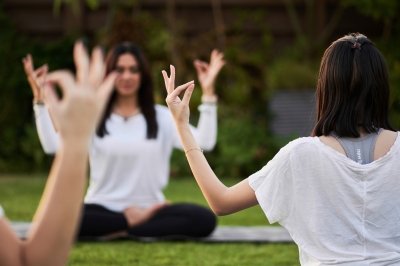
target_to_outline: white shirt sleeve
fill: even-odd
[[[268,219],[271,224],[277,222],[282,223],[289,218],[294,206],[295,193],[294,185],[292,164],[291,163],[291,153],[290,144],[280,150],[271,161],[259,171],[250,176],[248,179],[250,187],[254,190],[258,201]]]
[[[0,206],[0,220],[4,215],[4,211],[1,205]]]
[[[200,115],[197,128],[190,126],[193,134],[200,148],[206,151],[211,151],[214,147],[216,143],[217,135],[217,104],[201,104],[198,108]],[[183,149],[178,133],[175,128],[174,133],[174,137],[173,146],[176,148]]]
[[[56,132],[48,110],[46,106],[40,105],[34,105],[35,119],[38,133],[40,141],[44,150],[46,154],[55,154],[58,149],[60,141],[58,133]]]

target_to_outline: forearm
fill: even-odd
[[[87,163],[88,153],[87,144],[80,144],[76,143],[63,143],[60,148],[57,154],[41,201],[35,219],[35,227],[29,232],[27,241],[24,248],[24,252],[25,260],[28,265],[63,265],[67,262],[68,255],[75,237],[77,225],[80,217],[82,202],[86,180]]]
[[[217,104],[203,104],[199,106],[200,116],[198,124],[196,129],[196,133],[195,137],[200,147],[204,150],[209,151],[213,149],[216,143],[217,135]]]
[[[218,215],[225,215],[233,213],[255,205],[257,204],[254,193],[249,186],[247,180],[245,180],[238,184],[230,188],[226,187],[217,177],[212,170],[203,154],[197,150],[192,150],[186,153],[186,154],[190,167],[197,182],[208,203],[213,211]],[[188,125],[181,125],[177,124],[177,129],[185,151],[195,148],[199,148],[194,137],[193,136]]]
[[[40,141],[44,150],[46,154],[52,154],[56,153],[57,149],[59,148],[60,142],[60,137],[56,131],[54,126],[49,112],[46,106],[42,105],[35,105],[34,107],[35,115],[35,119],[38,133]]]

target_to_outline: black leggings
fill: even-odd
[[[164,207],[159,211],[147,222],[131,228],[128,227],[127,221],[123,213],[115,212],[109,210],[100,205],[92,204],[84,204],[83,215],[78,237],[89,236],[101,236],[120,231],[127,230],[129,235],[141,237],[185,236],[190,237],[204,237],[210,235],[216,226],[216,217],[211,211],[203,207],[193,204],[181,203]]]

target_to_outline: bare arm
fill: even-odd
[[[27,241],[23,242],[16,236],[9,226],[5,219],[0,219],[0,265],[64,265],[67,260],[69,251],[71,249],[80,212],[80,208],[86,181],[85,175],[87,166],[87,148],[75,146],[77,144],[66,141],[62,146],[54,161],[45,189],[45,192],[35,216],[37,217],[35,222],[36,226],[28,234]]]
[[[210,167],[191,132],[189,125],[189,103],[190,97],[194,88],[194,83],[190,82],[178,87],[174,90],[175,69],[171,65],[171,75],[169,78],[164,70],[163,73],[168,93],[167,102],[173,116],[176,127],[186,153],[188,161],[195,178],[207,201],[213,211],[218,215],[227,215],[250,207],[258,204],[256,197],[247,180],[241,182],[232,187],[228,188],[219,180]],[[186,91],[182,100],[178,97],[179,93],[186,89]]]
[[[86,50],[81,42],[76,42],[74,50],[74,54],[77,71],[77,80],[75,81],[71,74],[64,71],[55,72],[48,75],[49,82],[60,85],[64,94],[61,101],[51,86],[46,88],[46,96],[55,119],[59,126],[61,141],[61,145],[51,170],[41,202],[35,216],[35,225],[29,233],[27,241],[23,242],[19,240],[9,227],[4,218],[0,218],[0,265],[65,265],[76,234],[76,230],[81,211],[82,201],[86,180],[87,161],[89,142],[117,75],[112,72],[101,85],[103,73],[103,57],[100,48],[94,50],[89,72],[89,61]]]

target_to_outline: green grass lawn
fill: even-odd
[[[210,244],[179,241],[172,242],[142,243],[124,240],[105,243],[96,243],[82,242],[75,245],[70,257],[69,265],[169,265],[173,266],[184,265],[284,265],[299,265],[298,256],[298,250],[296,244],[280,244],[214,243]],[[0,176],[0,202],[4,209],[8,218],[14,221],[31,221],[41,196],[46,181],[43,176]],[[179,202],[192,202],[207,206],[206,202],[194,180],[189,178],[186,179],[172,179],[165,193],[167,199],[174,203]],[[259,206],[257,206],[229,216],[219,217],[219,225],[242,225],[251,226],[268,225],[267,219]],[[231,186],[240,180],[224,179],[223,181],[227,186]]]

